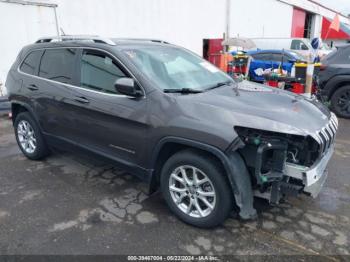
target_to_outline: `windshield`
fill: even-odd
[[[141,70],[146,75],[148,79],[152,81],[162,90],[181,89],[191,89],[200,91],[211,88],[219,83],[228,82],[233,82],[234,80],[214,66],[208,62],[186,50],[170,46],[153,46],[149,47],[122,50],[127,55],[137,68]]]

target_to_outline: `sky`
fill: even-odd
[[[350,14],[350,0],[315,0],[317,1],[324,5],[342,13],[346,15]]]

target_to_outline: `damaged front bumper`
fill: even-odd
[[[311,167],[306,167],[290,163],[286,163],[285,168],[283,173],[283,177],[282,181],[273,182],[271,187],[263,193],[259,190],[255,190],[254,193],[255,196],[269,200],[270,203],[274,204],[278,204],[281,198],[285,195],[289,195],[296,196],[301,193],[304,193],[313,197],[316,198],[320,192],[325,182],[328,175],[327,166],[331,158],[334,151],[334,145],[332,145],[320,160]]]
[[[318,196],[327,178],[327,166],[334,152],[334,144],[338,127],[338,121],[335,115],[332,113],[326,125],[314,133],[307,136],[289,135],[251,128],[241,127],[234,128],[244,146],[238,147],[238,151],[244,162],[251,178],[252,186],[251,191],[247,186],[233,185],[237,192],[235,195],[236,200],[243,199],[248,196],[253,196],[266,199],[272,204],[279,204],[281,199],[285,196],[297,196],[302,193],[306,194],[315,198]],[[244,210],[252,210],[250,203],[241,201],[239,207]],[[232,177],[236,180],[243,179],[240,177]],[[242,192],[249,192],[249,194],[245,193],[244,198]]]
[[[289,163],[286,164],[285,171],[286,176],[291,177],[298,180],[302,182],[303,186],[304,186],[303,191],[304,192],[311,195],[312,197],[316,198],[321,190],[326,180],[328,174],[327,167],[328,163],[332,156],[334,151],[334,145],[328,149],[326,154],[316,163],[310,168],[297,165]]]

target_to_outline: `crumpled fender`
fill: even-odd
[[[250,175],[242,158],[237,152],[231,152],[228,154],[229,162],[229,167],[231,172],[228,172],[228,175],[234,195],[236,204],[240,209],[239,215],[241,219],[246,220],[251,220],[257,218],[257,213],[254,207],[253,208],[254,197]]]

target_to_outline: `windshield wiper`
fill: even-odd
[[[226,81],[224,82],[219,82],[214,85],[207,88],[204,90],[206,91],[218,88],[223,86],[227,86],[233,83],[233,81]]]
[[[202,90],[187,88],[181,88],[179,89],[164,89],[163,91],[166,93],[173,93],[190,94],[201,93],[204,91]]]

